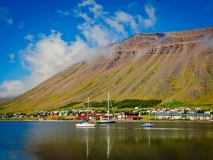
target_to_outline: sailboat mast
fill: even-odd
[[[149,112],[149,124],[150,122],[150,110]]]
[[[150,122],[150,109],[149,111],[149,124]]]
[[[89,98],[88,96],[88,100],[87,113],[87,121],[89,119],[88,115],[89,103]]]
[[[108,120],[109,118],[109,91],[108,93]]]

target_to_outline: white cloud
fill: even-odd
[[[97,4],[93,4],[93,6],[89,7],[89,9],[94,15],[94,19],[96,19],[103,15],[104,14],[105,14],[103,11],[103,7],[101,5]]]
[[[34,41],[34,36],[30,34],[26,36],[23,38],[29,41],[32,42]]]
[[[66,42],[61,39],[61,33],[53,31],[49,36],[43,36],[43,38],[38,41],[34,43],[29,43],[25,49],[20,51],[20,58],[22,65],[25,69],[29,70],[31,74],[27,77],[25,77],[20,80],[7,80],[3,82],[0,86],[0,97],[5,98],[18,95],[32,88],[53,75],[70,65],[78,62],[84,60],[92,59],[93,56],[99,56],[96,55],[97,51],[90,49],[86,43],[80,37],[76,37],[76,41],[69,43]],[[10,57],[12,58],[14,57],[11,53]]]
[[[208,48],[213,48],[213,34],[209,34],[207,35],[206,35],[203,37],[202,38],[200,41],[200,43],[198,47],[198,49],[202,49],[202,51],[205,47],[205,49]]]
[[[13,54],[9,54],[10,59],[10,63],[15,63],[14,57],[15,59],[15,54],[11,53]]]
[[[124,12],[125,11],[119,11],[114,14],[116,15],[109,18],[106,18],[106,22],[108,23],[111,28],[115,29],[116,32],[121,33],[122,33],[123,36],[127,36],[127,32],[125,31],[125,27],[129,25],[132,30],[133,31],[137,30],[137,25],[135,20],[132,15],[129,14]]]
[[[24,50],[20,51],[20,57],[23,67],[31,72],[30,76],[24,78],[20,81],[6,81],[0,88],[0,92],[5,92],[9,93],[9,91],[13,92],[15,91],[11,89],[12,85],[16,91],[20,90],[19,94],[30,89],[60,71],[74,63],[85,60],[89,61],[95,59],[92,57],[96,57],[101,55],[106,54],[106,49],[93,48],[89,48],[86,42],[81,39],[80,37],[76,37],[76,41],[69,43],[66,42],[61,39],[61,33],[52,31],[52,33],[48,36],[44,36],[44,38],[34,43],[30,43]],[[14,84],[20,84],[21,88],[19,88]],[[5,95],[14,95],[13,93]],[[4,95],[0,95],[1,98]]]
[[[125,36],[129,35],[128,34],[125,30],[124,27],[125,29],[124,25],[123,25],[114,19],[110,18],[106,18],[106,21],[111,28],[112,28],[117,32]]]
[[[78,4],[78,8],[77,8],[73,11],[77,14],[75,15],[82,18],[88,23],[92,24],[100,18],[105,14],[106,14],[108,13],[103,11],[103,7],[95,2],[94,0],[86,0],[84,1],[83,2]],[[85,13],[82,13],[81,9],[83,8],[87,8],[89,10]],[[93,15],[92,17],[90,13],[94,14]]]
[[[83,25],[82,25],[78,27],[82,32],[82,33],[86,39],[88,44],[90,45],[88,46],[95,47],[102,47],[106,46],[111,42],[113,42],[113,39],[109,30],[105,26],[99,25],[90,26],[90,25],[85,24]]]
[[[27,91],[68,66],[83,60],[92,61],[95,57],[103,55],[109,55],[111,52],[105,47],[109,44],[128,37],[130,32],[132,34],[145,28],[152,27],[156,22],[155,13],[155,9],[149,5],[145,6],[145,10],[148,16],[148,19],[143,19],[141,15],[132,15],[123,11],[118,11],[112,14],[110,14],[104,11],[102,6],[98,4],[93,0],[86,0],[78,5],[74,12],[77,18],[83,18],[84,22],[77,26],[82,36],[77,36],[74,42],[66,42],[61,38],[62,34],[53,30],[48,36],[42,33],[38,35],[39,39],[36,42],[34,36],[30,34],[23,38],[30,41],[26,48],[19,52],[19,59],[23,67],[29,71],[30,75],[19,80],[5,80],[0,86],[0,98],[15,96]],[[68,13],[58,10],[59,14],[70,15]],[[11,61],[16,56],[10,55]]]
[[[58,10],[57,12],[62,16],[70,16],[72,14],[68,11],[64,11]]]
[[[13,18],[8,18],[6,21],[7,23],[11,25],[12,23],[13,25]]]
[[[148,15],[148,19],[145,19],[144,22],[144,26],[147,28],[153,27],[156,23],[155,10],[155,8],[150,5],[146,5],[145,8],[145,10]]]
[[[133,7],[137,6],[137,2],[134,1],[132,2],[129,4],[128,3],[128,8],[135,8]]]
[[[29,70],[30,70],[41,75],[46,75],[47,73],[46,79],[49,75],[48,74],[52,75],[54,68],[60,68],[61,65],[63,65],[64,61],[63,61],[65,57],[66,59],[67,49],[67,43],[65,42],[61,39],[61,34],[59,33],[55,33],[54,31],[47,37],[45,36],[44,38],[40,40],[35,43],[30,43],[24,51],[23,49],[20,53],[22,61],[23,66]]]
[[[96,4],[94,0],[83,0],[83,2],[78,4],[78,7],[85,7],[89,5],[93,5]]]
[[[0,8],[0,20],[4,21],[8,24],[10,25],[13,24],[13,19],[10,15],[9,10],[8,11],[7,7],[2,7],[4,8]]]
[[[24,92],[25,91],[26,91],[23,84],[20,80],[7,80],[3,82],[0,86],[0,97],[3,98],[13,97],[19,95],[19,94]]]
[[[156,24],[155,9],[155,8],[150,5],[146,5],[145,8],[146,14],[147,12],[148,17],[149,18],[145,19],[140,15],[132,15],[127,13],[123,11],[119,11],[115,12],[115,15],[110,17],[111,18],[106,17],[105,19],[107,24],[112,28],[118,33],[125,37],[129,36],[127,28],[130,27],[130,32],[135,33],[139,32],[145,29],[148,29],[152,27]]]
[[[78,16],[79,17],[83,18],[86,22],[90,24],[94,23],[94,22],[87,14],[83,13],[79,13]]]
[[[86,0],[79,4],[78,3],[78,8],[75,8],[75,13],[77,17],[81,17],[86,21],[78,26],[78,28],[87,41],[92,47],[96,47],[100,45],[102,46],[106,44],[107,43],[112,42],[119,41],[129,36],[129,33],[134,34],[139,32],[144,29],[147,29],[154,26],[156,22],[155,13],[155,9],[151,5],[147,5],[145,6],[145,10],[148,16],[147,20],[144,17],[143,19],[141,15],[132,15],[126,12],[122,11],[118,11],[113,14],[115,15],[110,15],[109,13],[104,11],[102,6],[98,4],[93,0]],[[131,5],[131,6],[135,4],[135,3]]]

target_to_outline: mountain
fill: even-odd
[[[74,101],[81,101],[85,102],[88,96],[93,101],[101,101],[107,99],[107,92],[110,92],[111,99],[115,100],[132,99],[160,99],[164,101],[171,101],[176,100],[198,104],[213,104],[213,28],[206,28],[202,29],[164,33],[155,33],[147,34],[141,33],[127,39],[120,43],[110,45],[111,56],[101,56],[91,62],[80,62],[65,69],[37,86],[29,91],[17,97],[7,100],[0,101],[0,112],[32,112],[38,110],[44,110],[55,109]]]

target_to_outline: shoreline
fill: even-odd
[[[147,122],[156,123],[213,123],[213,121],[209,120],[208,121],[206,120],[199,121],[197,120],[149,120],[151,121],[145,120],[118,120],[115,122],[120,123],[149,123]],[[1,119],[0,122],[79,122],[83,120],[16,120],[18,119],[14,120],[7,120]],[[91,120],[90,122],[94,123],[98,123],[99,120]]]

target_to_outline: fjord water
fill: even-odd
[[[11,122],[0,122],[0,155],[1,159],[10,160],[10,159],[14,160],[49,159],[90,160],[103,160],[107,159],[112,160],[122,160],[139,159],[150,160],[148,159],[168,160],[172,159],[176,160],[183,159],[204,160],[212,159],[213,155],[213,123],[167,123],[154,123],[155,127],[152,129],[141,129],[141,122],[127,123],[118,123],[111,125],[102,125],[96,124],[96,128],[75,128],[74,122]]]

